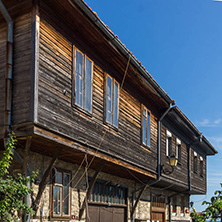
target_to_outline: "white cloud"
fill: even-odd
[[[195,124],[197,127],[222,127],[222,119],[221,118],[214,120],[204,119],[200,121],[196,121]]]
[[[207,137],[208,139],[216,149],[221,150],[222,150],[222,136],[217,136],[219,137],[214,136],[216,137]]]
[[[220,124],[222,121],[222,119],[218,119],[213,122],[216,124]],[[222,1],[222,0],[221,0],[221,1]]]

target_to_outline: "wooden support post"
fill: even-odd
[[[89,188],[88,188],[86,196],[80,210],[79,215],[79,219],[80,221],[82,217],[86,206],[88,200],[90,196],[92,190],[95,184],[97,178],[103,167],[105,163],[106,162],[102,162],[99,166],[93,177],[91,182],[90,183]]]
[[[31,175],[27,175],[27,166],[28,158],[28,154],[31,144],[32,136],[31,136],[27,137],[24,153],[24,160],[23,164],[22,169],[23,176],[29,176]]]
[[[39,203],[43,192],[46,186],[47,182],[47,181],[54,166],[58,158],[61,151],[61,149],[58,149],[56,153],[54,155],[48,167],[43,176],[39,186],[39,190],[36,198],[33,204],[32,210],[33,209],[35,212],[35,216],[39,207]]]
[[[137,198],[132,210],[131,215],[131,219],[132,219],[136,208],[138,204],[140,199],[141,199],[143,193],[147,187],[149,185],[144,185],[144,186],[141,190]]]

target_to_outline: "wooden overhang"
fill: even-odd
[[[150,101],[151,104],[156,104],[152,106],[161,109],[169,108],[169,104],[173,104],[174,102],[158,84],[148,72],[132,54],[109,29],[87,5],[82,0],[71,0],[73,1],[65,0],[49,0],[43,3],[49,6],[47,10],[49,14],[55,14],[61,22],[61,25],[57,24],[57,26],[61,26],[61,30],[58,30],[67,38],[83,51],[106,72],[112,75],[121,83],[122,81],[129,57],[130,55],[130,64],[124,84],[125,90],[134,89],[135,92],[129,92],[134,93],[141,99],[141,102],[145,102]],[[40,2],[40,20],[41,18],[41,0]],[[64,27],[62,24],[66,24],[66,30]],[[66,33],[68,29],[70,33]],[[73,39],[69,39],[71,35]],[[48,20],[45,16],[44,19]]]
[[[86,154],[89,163],[93,159],[90,169],[96,170],[101,162],[102,161],[106,162],[105,163],[102,171],[106,173],[112,174],[123,178],[129,179],[133,179],[137,178],[142,181],[146,182],[151,179],[156,179],[156,174],[150,172],[146,169],[143,169],[125,159],[116,158],[116,157],[108,155],[100,149],[93,148],[86,145],[88,144],[82,144],[77,141],[74,141],[73,139],[49,130],[41,126],[31,123],[28,126],[24,124],[22,127],[23,131],[16,131],[19,129],[14,127],[13,131],[16,133],[18,142],[17,147],[19,149],[25,149],[25,145],[27,138],[31,136],[31,145],[30,150],[37,153],[51,157],[52,157],[58,149],[63,149],[59,157],[60,160],[68,162],[75,164],[80,165]],[[4,144],[3,143],[3,140],[0,140],[0,144]],[[0,148],[3,149],[3,145]]]
[[[16,0],[2,0],[2,2],[6,8],[10,16],[14,19],[19,15],[21,15],[27,13],[31,11],[32,4],[32,0],[24,0],[20,1]],[[0,12],[0,24],[5,23],[6,23],[4,18],[2,14]]]
[[[186,116],[182,112],[178,107],[174,107],[168,114],[166,118],[169,121],[178,129],[183,133],[189,142],[190,145],[194,144],[198,147],[207,155],[214,155],[218,153],[217,151],[212,145],[199,131]],[[200,137],[202,136],[202,142],[198,143],[196,142],[200,141]]]

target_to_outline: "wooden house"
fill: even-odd
[[[89,222],[164,221],[190,221],[189,208],[189,198],[191,194],[206,194],[206,157],[218,153],[214,148],[181,111],[141,64],[90,8],[81,0],[2,0],[0,5],[1,9],[0,20],[0,126],[1,151],[4,147],[4,140],[12,129],[15,133],[18,143],[11,173],[38,171],[38,175],[33,186],[34,192],[29,202],[36,211],[35,216],[26,215],[25,221],[85,221]],[[172,167],[168,164],[171,157],[176,157],[178,163],[176,167]]]

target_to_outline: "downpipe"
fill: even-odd
[[[13,69],[13,45],[14,41],[13,36],[13,25],[14,27],[13,21],[7,10],[1,0],[0,1],[0,11],[7,23],[7,29],[8,27],[7,34],[7,57],[6,66],[5,87],[5,107],[4,134],[4,138],[6,141],[8,137],[11,132],[12,118],[12,89]],[[12,148],[12,152],[13,152],[16,159],[18,159],[21,165],[24,161],[20,155],[13,149]],[[31,206],[30,201],[30,195],[25,196],[25,203],[29,206]],[[25,220],[26,222],[30,222],[30,214],[26,215],[25,216]],[[27,169],[26,176],[30,176],[29,166]],[[30,183],[26,185],[30,188]]]
[[[175,105],[171,103],[169,107],[160,118],[158,121],[158,152],[157,163],[158,161],[157,166],[157,173],[158,173],[157,177],[157,181],[160,181],[161,171],[161,123],[165,116],[169,113],[171,109],[175,107]]]
[[[13,21],[7,10],[1,0],[0,1],[0,11],[5,19],[7,23],[8,30],[7,37],[7,56],[6,67],[5,86],[5,119],[4,123],[5,127],[4,136],[6,139],[11,131],[11,127],[12,105],[12,88],[13,68]]]

